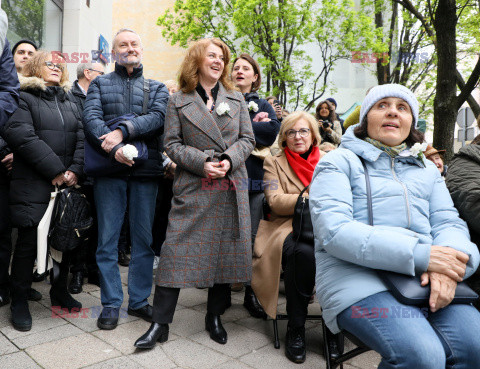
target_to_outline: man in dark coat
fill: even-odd
[[[450,192],[453,201],[462,219],[466,221],[469,227],[472,242],[474,242],[480,249],[480,136],[477,136],[471,144],[464,147],[456,154],[450,163],[448,173],[446,176],[446,184]],[[478,293],[480,293],[480,275],[478,271],[466,282]],[[478,300],[474,305],[480,310],[480,303]]]
[[[72,251],[71,258],[71,266],[70,271],[72,275],[68,289],[71,294],[77,294],[82,292],[83,288],[83,280],[85,272],[88,272],[89,283],[91,283],[99,285],[98,272],[98,268],[96,264],[95,255],[97,244],[96,212],[94,210],[94,206],[92,206],[92,215],[94,218],[94,222],[90,232],[87,246],[78,248]],[[88,88],[92,80],[100,75],[104,75],[104,66],[100,63],[82,63],[77,66],[77,79],[73,84],[71,91],[72,99],[76,104],[80,114],[83,114],[84,105]],[[82,192],[86,195],[88,200],[92,205],[94,204],[93,191],[93,182],[89,177],[82,185]]]
[[[11,168],[11,161],[8,159],[12,156],[5,141],[0,136],[0,242],[0,307],[9,303],[9,282],[8,271],[10,262],[11,250],[11,225],[10,221],[8,200],[9,182],[8,174]],[[18,107],[19,99],[19,83],[15,66],[8,42],[5,38],[4,48],[0,60],[0,132],[2,131],[5,124]]]
[[[119,313],[123,300],[122,286],[117,261],[117,245],[128,201],[129,205],[129,220],[131,227],[131,260],[129,270],[128,291],[129,295],[128,314],[151,320],[152,309],[147,300],[151,293],[154,253],[151,247],[152,239],[152,228],[158,184],[158,180],[162,172],[162,161],[159,144],[159,138],[163,131],[166,107],[169,96],[168,91],[164,84],[150,79],[145,87],[141,61],[143,50],[140,38],[133,30],[122,29],[114,37],[112,51],[116,60],[114,72],[97,78],[90,84],[84,110],[84,120],[86,137],[92,145],[106,152],[117,161],[125,165],[125,169],[114,175],[96,177],[94,183],[94,193],[98,219],[98,235],[97,262],[100,272],[101,298],[103,309],[96,325],[102,329],[113,329],[117,326]],[[148,160],[142,164],[137,164],[131,159],[127,159],[124,154],[124,145],[134,140],[145,142],[148,148]],[[123,121],[118,128],[112,131],[104,123],[128,113],[138,114],[135,118]],[[147,113],[142,116],[144,95],[148,97]]]

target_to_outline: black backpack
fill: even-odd
[[[91,213],[90,205],[85,196],[77,189],[69,187],[63,190],[57,194],[56,198],[49,231],[48,240],[49,246],[56,250],[63,252],[72,250],[82,245],[88,239],[93,220]]]

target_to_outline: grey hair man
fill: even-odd
[[[76,102],[80,112],[83,112],[84,103],[90,83],[97,77],[104,74],[104,68],[103,64],[99,63],[82,63],[77,66],[77,79],[74,83],[72,90],[72,93]]]
[[[130,73],[132,72],[134,67],[138,67],[141,63],[143,55],[143,45],[140,36],[133,30],[126,28],[121,28],[116,34],[112,43],[112,55],[114,60],[119,64],[125,66]]]
[[[96,238],[96,234],[91,233],[89,241],[86,248],[86,252],[80,248],[72,251],[71,258],[71,266],[70,270],[72,277],[69,284],[68,289],[71,294],[77,294],[82,292],[83,288],[83,279],[86,272],[88,273],[89,284],[98,279],[98,269],[95,262]],[[82,63],[77,66],[77,79],[74,83],[70,92],[74,103],[76,104],[80,114],[83,114],[84,105],[88,89],[92,81],[97,77],[104,74],[104,66],[100,63]],[[89,201],[94,202],[91,180],[87,179],[82,186]]]
[[[128,215],[129,223],[136,226],[130,228],[131,236],[131,261],[129,267],[128,290],[128,314],[150,321],[152,316],[152,308],[148,301],[152,285],[154,252],[151,247],[153,219],[159,179],[162,174],[162,165],[160,145],[169,93],[164,84],[154,80],[144,78],[142,61],[143,47],[139,35],[130,29],[121,29],[114,37],[112,51],[115,62],[115,67],[113,72],[93,80],[89,88],[84,109],[84,126],[86,138],[97,150],[107,153],[115,160],[124,165],[122,171],[110,176],[95,176],[94,192],[98,221],[98,244],[96,259],[100,274],[102,312],[97,321],[97,326],[101,329],[114,329],[117,325],[123,298],[122,286],[117,260],[118,242],[128,202],[129,206]],[[148,158],[144,163],[134,161],[123,154],[124,145],[135,141],[144,141],[148,149]],[[122,117],[117,129],[111,131],[106,124],[111,119]],[[145,112],[143,108],[145,99],[148,99]]]

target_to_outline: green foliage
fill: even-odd
[[[9,29],[21,37],[35,41],[39,47],[42,47],[43,31],[43,15],[45,0],[3,0],[2,7],[7,14],[9,22]]]
[[[216,37],[222,39],[231,49],[233,53],[247,52],[256,58],[262,67],[264,79],[263,92],[276,95],[282,103],[295,109],[299,106],[309,109],[323,94],[327,86],[327,77],[339,59],[351,60],[351,50],[364,50],[370,52],[385,52],[386,46],[382,39],[382,34],[376,30],[371,18],[356,9],[353,0],[326,0],[321,2],[314,0],[177,0],[173,9],[167,11],[158,18],[157,24],[162,27],[162,35],[172,43],[185,47],[192,41],[204,37]],[[312,55],[320,55],[322,60],[312,60]],[[329,83],[328,88],[332,91],[333,85]]]

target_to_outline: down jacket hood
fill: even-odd
[[[20,90],[24,91],[35,92],[47,92],[50,87],[56,89],[61,88],[66,94],[70,91],[72,87],[72,83],[70,81],[66,81],[59,86],[47,86],[45,81],[41,78],[32,76],[33,77],[28,77],[18,74],[18,76],[20,83]]]

